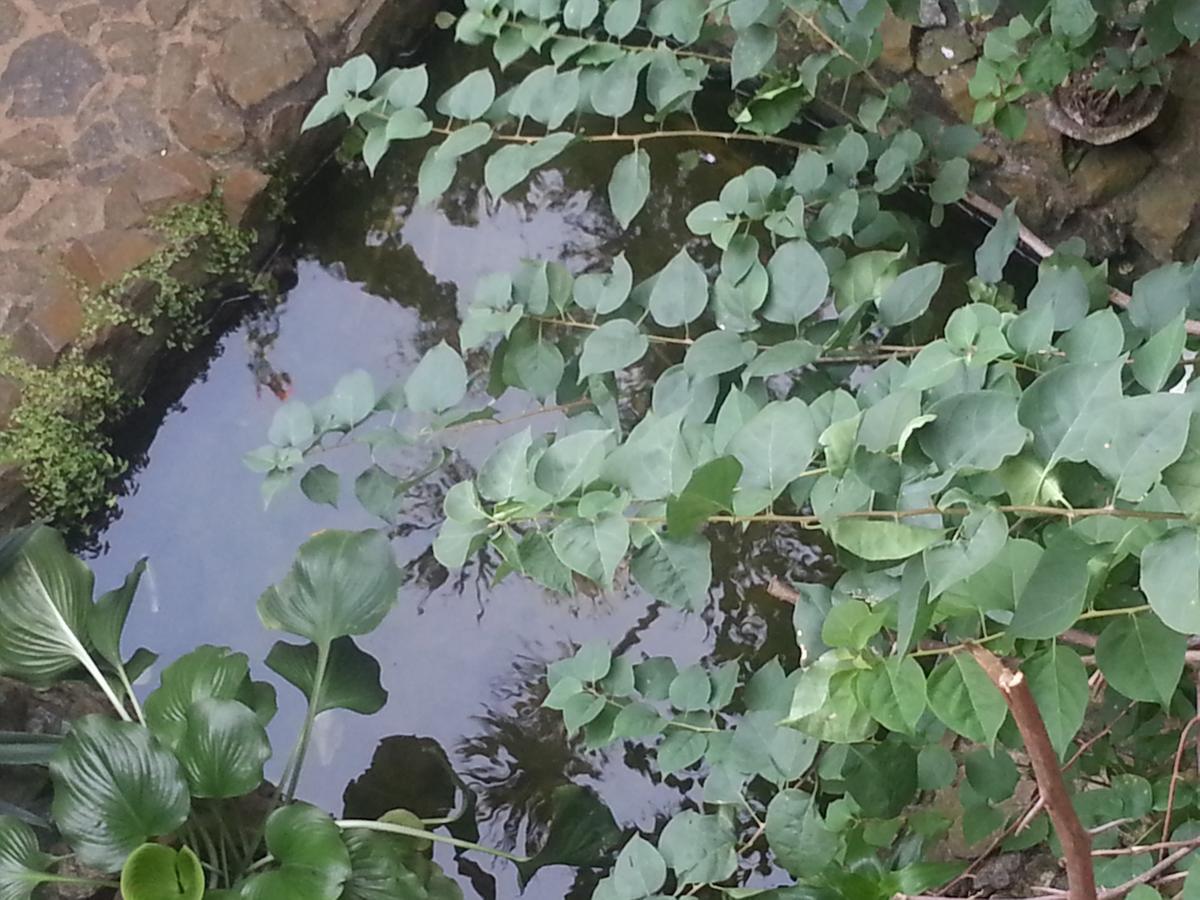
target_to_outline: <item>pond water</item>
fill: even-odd
[[[263,510],[258,476],[242,466],[242,453],[260,445],[283,393],[316,400],[350,369],[366,368],[381,387],[405,376],[427,349],[443,338],[455,344],[459,319],[481,274],[515,269],[523,258],[559,259],[576,272],[599,266],[623,249],[640,276],[657,270],[678,246],[686,212],[752,161],[722,143],[702,147],[699,163],[656,141],[653,147],[654,189],[645,211],[627,235],[611,219],[604,187],[617,152],[590,146],[571,151],[569,169],[549,167],[497,205],[481,189],[481,164],[464,164],[454,187],[437,209],[414,209],[419,150],[393,151],[372,180],[360,169],[329,168],[304,189],[289,247],[298,260],[296,284],[272,308],[251,310],[203,357],[200,374],[154,428],[142,467],[130,479],[91,559],[102,588],[116,584],[141,555],[151,560],[127,633],[127,647],[147,646],[163,655],[140,689],[148,692],[165,664],[202,643],[224,644],[249,654],[257,677],[278,681],[260,662],[280,635],[262,629],[254,607],[260,592],[285,574],[298,546],[317,529],[377,526],[349,497],[338,510],[312,504],[291,488]],[[394,549],[412,573],[393,614],[362,645],[380,660],[390,702],[371,718],[340,711],[321,717],[300,795],[340,814],[346,785],[380,760],[357,798],[378,798],[414,772],[405,735],[433,738],[479,798],[481,842],[523,851],[525,836],[546,820],[549,792],[568,781],[595,786],[623,826],[651,829],[678,809],[697,785],[694,776],[662,778],[648,769],[646,751],[636,744],[591,754],[565,737],[559,713],[539,710],[546,664],[570,653],[573,645],[598,636],[637,653],[672,655],[680,664],[741,658],[747,670],[779,652],[790,667],[797,656],[788,607],[764,591],[770,577],[827,578],[833,563],[801,534],[726,531],[713,535],[716,578],[708,611],[689,615],[661,606],[629,583],[597,596],[558,597],[515,577],[492,587],[490,562],[448,575],[429,553],[445,488],[482,461],[505,429],[480,427],[452,447],[451,463],[414,497]],[[439,849],[438,859],[470,897],[516,897],[519,893],[512,865]],[[276,778],[303,716],[302,697],[285,683],[271,733],[277,756],[270,774]],[[529,898],[585,897],[589,876],[554,867],[540,872],[524,893]],[[351,456],[330,464],[352,479],[367,461]],[[501,411],[518,412],[517,400],[501,398]]]

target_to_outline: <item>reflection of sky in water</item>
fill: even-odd
[[[529,681],[535,689],[547,663],[564,655],[572,643],[602,637],[649,655],[670,653],[683,667],[717,648],[727,655],[762,644],[768,627],[787,641],[787,612],[731,586],[734,580],[762,582],[762,567],[784,572],[780,551],[811,562],[810,548],[742,539],[717,551],[740,557],[713,592],[725,609],[743,608],[735,620],[718,610],[704,618],[661,609],[633,586],[599,597],[555,598],[530,583],[512,578],[492,589],[476,567],[440,583],[427,552],[444,487],[479,463],[506,431],[486,427],[463,433],[453,461],[455,473],[418,497],[409,520],[415,527],[395,542],[401,563],[424,556],[421,576],[408,583],[393,614],[361,644],[380,660],[390,703],[372,718],[339,711],[321,717],[301,789],[302,796],[338,813],[345,784],[367,768],[379,739],[398,733],[438,739],[466,779],[493,783],[486,809],[542,798],[570,772],[597,786],[622,825],[653,828],[655,816],[675,810],[690,778],[658,785],[625,764],[646,754],[614,745],[605,757],[569,750],[554,712],[534,716]],[[340,375],[358,366],[370,370],[381,387],[405,375],[428,346],[457,329],[457,314],[481,273],[515,268],[523,257],[559,258],[577,270],[593,262],[609,228],[589,205],[593,190],[565,185],[559,173],[543,174],[520,204],[505,202],[489,213],[481,193],[459,194],[450,211],[410,210],[415,162],[406,159],[371,183],[357,175],[323,177],[309,192],[319,216],[307,215],[298,283],[278,311],[278,333],[266,354],[273,371],[290,373],[296,396],[311,400],[326,394]],[[250,655],[258,677],[271,675],[260,663],[278,636],[261,628],[254,603],[264,588],[284,575],[300,542],[321,528],[362,528],[377,525],[350,498],[350,481],[367,463],[364,455],[333,456],[328,463],[343,473],[343,508],[316,507],[294,490],[283,492],[264,513],[259,496],[260,477],[241,466],[241,453],[261,444],[278,401],[254,380],[255,357],[245,325],[222,338],[221,353],[162,423],[130,495],[120,500],[120,515],[102,537],[106,550],[94,563],[101,589],[117,584],[138,556],[149,555],[152,565],[127,632],[127,647],[145,645],[163,654],[163,664],[201,643],[227,644]],[[301,697],[284,684],[279,715],[272,728],[276,776],[303,716]],[[561,898],[570,890],[572,871],[558,868],[541,872],[525,893],[532,898]],[[513,867],[472,856],[498,878],[494,897],[517,896]],[[498,820],[483,826],[483,842],[504,840]],[[394,191],[394,205],[371,207],[381,191]],[[520,410],[525,397],[505,397],[501,409]],[[362,284],[386,284],[388,297],[372,294]],[[438,854],[449,872],[457,871],[452,855]],[[406,464],[415,469],[428,457],[421,451]]]

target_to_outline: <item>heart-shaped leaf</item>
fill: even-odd
[[[145,726],[111,720],[97,714],[78,719],[49,766],[54,787],[53,815],[56,825],[84,864],[105,871],[118,871],[132,852],[151,838],[172,833],[185,822],[191,809],[188,788],[177,759],[159,743]]]
[[[201,864],[195,853],[185,846],[178,850],[162,844],[149,843],[144,844],[132,853],[126,862],[121,875],[121,894],[125,900],[201,900],[205,895],[205,878]]]
[[[351,638],[343,637],[332,642],[325,679],[316,707],[316,714],[335,708],[346,709],[366,715],[378,712],[386,703],[388,694],[380,682],[380,666],[374,657],[357,647]],[[319,651],[315,643],[299,646],[280,641],[275,644],[266,659],[266,665],[305,694],[312,701]]]
[[[267,849],[279,866],[248,879],[242,887],[242,897],[246,900],[278,900],[284,896],[295,900],[337,900],[351,875],[350,855],[337,826],[328,815],[310,804],[296,803],[277,809],[268,819],[265,834]]]
[[[243,796],[255,790],[263,782],[263,767],[272,752],[265,729],[252,709],[239,701],[207,698],[194,703],[188,709],[184,736],[175,752],[183,768],[193,796],[204,798],[227,798]]]
[[[47,870],[52,859],[40,850],[36,834],[28,825],[10,816],[0,816],[0,900],[29,900],[35,888],[44,881],[50,880]]]

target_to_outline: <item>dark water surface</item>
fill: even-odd
[[[659,268],[685,238],[683,221],[689,208],[716,195],[725,180],[756,161],[720,144],[702,148],[708,157],[690,169],[661,141],[653,143],[654,192],[630,234],[624,236],[609,215],[605,187],[617,150],[584,146],[565,153],[569,169],[547,168],[497,206],[480,189],[481,163],[464,163],[455,187],[438,209],[413,209],[419,150],[394,150],[375,177],[331,167],[307,188],[295,214],[299,281],[275,308],[253,313],[222,337],[211,362],[157,427],[144,467],[131,480],[93,560],[101,588],[116,585],[140,555],[151,560],[127,633],[127,647],[146,645],[163,655],[140,688],[155,686],[162,666],[201,643],[227,645],[249,654],[257,677],[278,681],[260,662],[279,635],[261,627],[254,606],[261,591],[284,575],[299,544],[318,529],[377,526],[349,496],[348,483],[367,463],[353,455],[328,462],[344,475],[341,509],[313,505],[291,488],[263,511],[259,476],[242,467],[242,453],[262,444],[285,385],[306,401],[325,396],[339,376],[356,367],[370,370],[381,389],[409,372],[426,349],[444,338],[455,344],[459,319],[481,274],[515,269],[523,258],[560,260],[579,273],[625,250],[640,279]],[[681,667],[697,660],[743,659],[747,669],[778,652],[789,667],[796,659],[789,609],[762,589],[771,575],[818,579],[832,563],[800,534],[713,533],[716,579],[708,612],[688,615],[656,603],[630,584],[598,596],[557,597],[515,577],[490,587],[491,563],[447,575],[429,555],[445,488],[473,471],[506,430],[482,427],[464,434],[445,470],[415,496],[395,553],[413,572],[392,615],[362,645],[380,660],[390,703],[374,717],[336,711],[320,718],[300,794],[339,814],[346,785],[366,770],[380,747],[381,765],[359,796],[387,796],[387,785],[417,777],[404,757],[404,734],[433,738],[479,797],[481,841],[523,852],[525,836],[545,821],[547,796],[567,781],[595,785],[622,825],[652,829],[684,804],[696,778],[651,776],[644,748],[632,744],[590,754],[566,738],[558,713],[539,710],[546,664],[571,652],[573,644],[599,637],[637,653],[673,655]],[[517,897],[514,867],[474,853],[456,856],[441,848],[437,857],[471,897]],[[276,754],[269,774],[277,776],[303,717],[302,697],[286,684],[280,687],[280,714],[270,730]],[[573,871],[556,868],[541,871],[524,895],[547,900],[572,895]],[[399,468],[423,465],[429,451],[417,449]],[[522,410],[525,397],[501,399],[502,411]]]

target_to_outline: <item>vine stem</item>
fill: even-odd
[[[362,829],[433,841],[446,844],[461,849],[478,851],[517,863],[527,862],[531,857],[523,857],[494,848],[420,829],[372,820],[345,819],[334,822],[340,829]]]
[[[618,132],[594,134],[576,133],[574,138],[585,143],[638,143],[651,140],[706,139],[725,141],[741,141],[775,145],[797,150],[813,149],[811,144],[774,135],[762,135],[746,132],[731,132],[703,129],[673,129],[634,133],[622,133]],[[493,131],[490,139],[502,142],[526,144],[538,143],[545,135],[500,134]],[[448,137],[463,128],[436,126],[430,132]]]
[[[1170,832],[1170,827],[1177,786],[1180,775],[1182,759],[1186,749],[1188,736],[1192,729],[1200,723],[1200,715],[1197,715],[1187,722],[1180,735],[1173,761],[1172,775],[1170,781],[1166,808],[1160,842],[1167,842]]]
[[[1055,752],[1039,710],[1023,674],[1008,667],[995,655],[981,646],[975,644],[971,649],[972,656],[1001,693],[1012,714],[1025,745],[1039,790],[1063,849],[1070,900],[1098,900],[1092,861],[1091,836],[1083,826],[1075,810]]]
[[[318,644],[318,652],[313,682],[313,689],[300,736],[287,767],[291,772],[284,772],[288,777],[284,794],[285,802],[290,802],[293,798],[298,785],[300,775],[310,741],[315,720],[320,701],[323,684],[328,666],[330,651],[330,644],[326,641]]]

